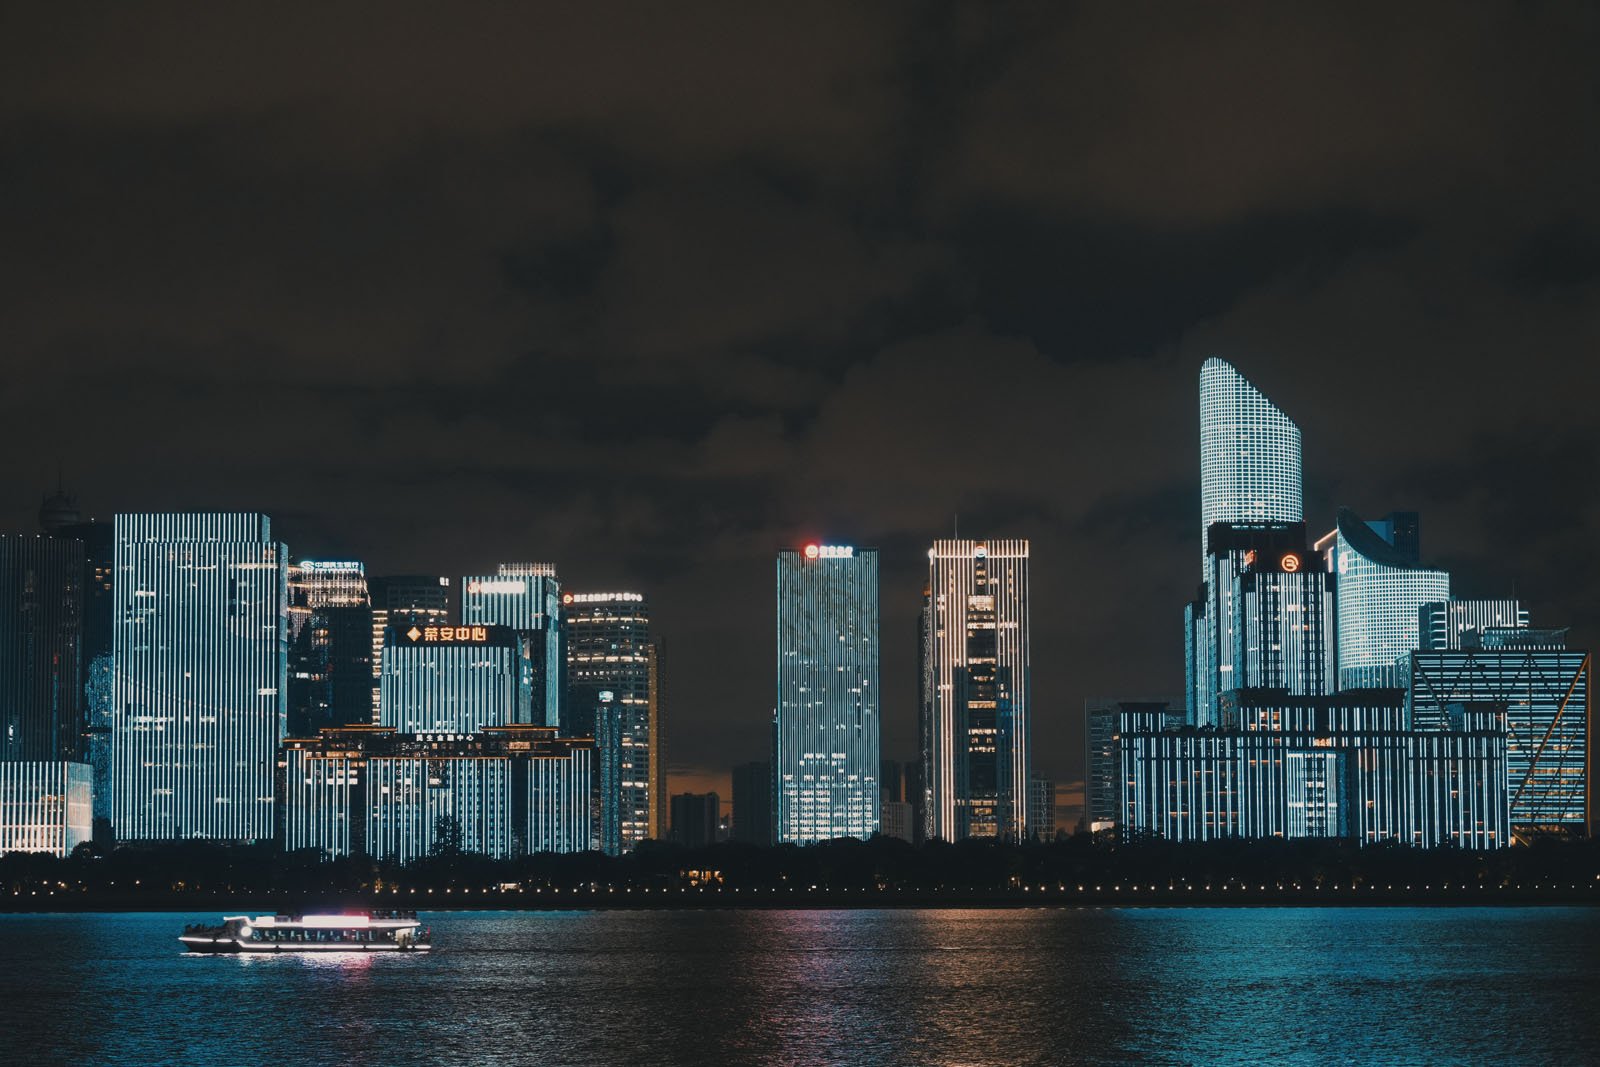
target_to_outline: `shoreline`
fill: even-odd
[[[0,914],[36,914],[233,912],[272,913],[336,910],[401,909],[430,912],[643,910],[898,910],[1171,907],[1600,907],[1600,880],[1588,885],[1472,887],[1371,887],[1190,889],[1183,887],[1075,887],[1001,891],[779,890],[712,888],[654,889],[538,889],[350,894],[264,893],[220,894],[103,894],[61,891],[0,896]]]

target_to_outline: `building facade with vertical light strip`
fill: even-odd
[[[505,626],[467,625],[432,625],[405,621],[389,626],[386,632],[379,724],[406,733],[473,733],[485,727],[533,723],[533,676],[526,635]]]
[[[563,652],[561,586],[554,563],[501,563],[494,575],[461,578],[461,622],[473,625],[503,625],[518,631],[529,639],[529,652],[534,673],[533,708],[535,721],[559,729],[565,674],[565,660]]]
[[[153,841],[198,838],[221,841],[269,840],[274,834],[274,763],[286,716],[287,632],[286,548],[272,539],[268,517],[246,513],[117,514],[114,521],[114,603],[112,710],[112,824],[119,841]]]
[[[372,615],[371,662],[371,710],[369,721],[375,724],[380,721],[381,688],[383,649],[387,629],[391,622],[413,622],[437,626],[452,622],[449,578],[440,575],[371,576],[367,581]]]
[[[602,811],[615,812],[617,845],[624,852],[653,835],[652,811],[660,801],[654,794],[655,736],[652,712],[656,705],[652,692],[650,616],[647,598],[636,592],[568,592],[562,594],[562,626],[566,660],[566,698],[563,704],[563,735],[601,737],[596,715],[603,695],[608,708],[607,730],[615,728],[616,777],[600,774]]]
[[[325,858],[356,855],[407,863],[444,849],[501,858],[545,852],[578,852],[590,848],[591,741],[558,738],[553,727],[523,725],[489,728],[470,734],[407,734],[384,727],[352,727],[324,730],[318,738],[286,740],[278,768],[283,814],[283,844],[286,850],[314,850]]]
[[[1220,726],[1172,728],[1160,711],[1137,709],[1122,713],[1119,739],[1123,793],[1122,829],[1177,841],[1286,837],[1339,837],[1365,844],[1393,842],[1421,847],[1499,848],[1510,844],[1510,809],[1506,775],[1507,739],[1502,716],[1490,709],[1458,709],[1448,730],[1415,731],[1407,724],[1403,690],[1349,690],[1329,696],[1295,697],[1280,690],[1239,690],[1228,693]]]
[[[1020,839],[1027,836],[1028,788],[1030,773],[1031,696],[1028,589],[1030,548],[1027,540],[948,540],[937,540],[929,551],[929,577],[925,617],[923,706],[927,837],[954,841],[976,836]]]
[[[879,582],[878,550],[808,543],[803,549],[781,549],[777,559],[777,697],[774,740],[776,835],[779,843],[813,843],[843,837],[868,838],[880,828]]]
[[[93,771],[87,763],[62,761],[8,761],[0,761],[0,855],[12,852],[42,852],[64,857],[80,844],[91,841],[93,813]]]
[[[1204,599],[1192,606],[1192,640],[1199,648],[1189,650],[1190,668],[1204,667],[1205,676],[1191,679],[1191,716],[1196,725],[1216,724],[1221,695],[1234,688],[1283,688],[1296,695],[1321,695],[1335,691],[1335,588],[1323,557],[1308,548],[1305,523],[1215,523],[1208,532],[1208,578],[1202,587]]]

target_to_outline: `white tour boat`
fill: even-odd
[[[220,953],[427,951],[431,946],[431,930],[422,926],[414,913],[388,911],[354,914],[242,916],[223,917],[222,926],[190,925],[178,939],[189,952]]]

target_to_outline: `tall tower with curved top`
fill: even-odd
[[[1200,419],[1202,503],[1202,571],[1205,575],[1206,534],[1213,523],[1303,522],[1301,433],[1298,426],[1229,363],[1215,356],[1206,360],[1200,371]]]

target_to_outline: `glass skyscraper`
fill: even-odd
[[[1417,725],[1438,725],[1461,708],[1491,707],[1501,716],[1507,737],[1506,771],[1513,829],[1525,836],[1548,831],[1583,832],[1591,823],[1588,781],[1592,665],[1589,653],[1567,647],[1566,631],[1512,627],[1469,634],[1460,648],[1413,652],[1409,659],[1410,711]]]
[[[1301,435],[1299,427],[1230,364],[1218,357],[1204,362],[1200,374],[1200,433],[1202,504],[1201,527],[1202,571],[1206,571],[1206,534],[1214,523],[1299,522],[1303,520]]]
[[[1349,508],[1339,508],[1336,529],[1317,541],[1317,549],[1325,553],[1329,570],[1335,574],[1338,589],[1337,630],[1338,683],[1340,688],[1405,687],[1410,682],[1407,656],[1420,647],[1420,611],[1424,604],[1450,599],[1450,580],[1447,572],[1421,567],[1417,515],[1401,511],[1375,523],[1364,522]]]
[[[1028,593],[1029,543],[1025,540],[937,540],[929,551],[929,578],[925,618],[922,729],[927,796],[925,835],[950,841],[979,836],[1019,839],[1027,836],[1027,790],[1030,773],[1031,702]]]
[[[879,699],[879,571],[877,550],[811,543],[802,549],[781,549],[777,559],[777,695],[774,744],[777,837],[780,843],[813,843],[841,837],[867,838],[879,829],[880,704]]]
[[[560,727],[562,693],[565,667],[562,649],[560,582],[553,563],[503,563],[492,576],[470,576],[462,579],[461,622],[471,625],[503,625],[519,631],[530,639],[530,653],[534,671],[534,721],[549,726]]]
[[[286,548],[273,540],[267,516],[241,513],[183,513],[175,514],[118,514],[114,521],[114,656],[112,742],[113,828],[119,841],[193,838],[232,841],[271,839],[274,832],[274,764],[285,726],[287,657]]]

